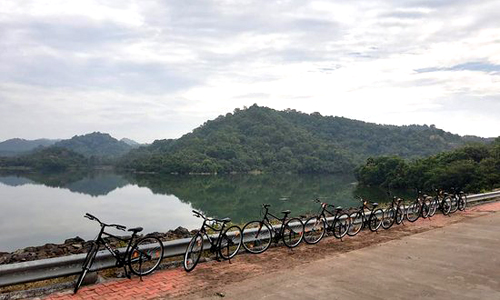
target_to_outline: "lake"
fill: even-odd
[[[279,211],[289,209],[296,215],[318,211],[319,205],[310,200],[320,197],[323,201],[346,207],[358,205],[357,197],[361,196],[379,202],[387,201],[388,197],[383,190],[358,187],[353,176],[327,175],[280,175],[274,174],[254,175],[179,176],[120,174],[108,172],[80,173],[73,172],[53,174],[23,173],[0,173],[0,251],[10,252],[23,247],[42,245],[46,243],[62,243],[67,238],[79,236],[87,240],[93,238],[98,232],[98,224],[82,217],[87,211],[107,223],[118,223],[128,227],[143,226],[145,232],[164,232],[181,226],[190,229],[198,228],[201,224],[200,220],[192,215],[191,209],[199,210],[212,217],[229,217],[236,223],[240,224],[260,217],[260,204],[267,203],[272,204],[271,211],[280,215]]]

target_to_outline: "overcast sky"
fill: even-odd
[[[94,131],[107,132],[118,138],[126,137],[148,143],[155,139],[180,137],[209,119],[255,103],[277,109],[290,108],[309,113],[315,112],[386,124],[434,124],[438,127],[460,135],[500,136],[500,1],[465,0],[375,1],[189,1],[140,0],[62,1],[1,0],[0,5],[0,140],[16,137],[29,138],[65,138]]]

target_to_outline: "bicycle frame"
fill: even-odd
[[[131,238],[124,238],[113,235],[104,231],[106,226],[101,226],[101,230],[96,238],[93,242],[97,244],[98,250],[102,244],[106,250],[110,252],[110,253],[116,260],[116,266],[124,268],[125,275],[129,278],[131,277],[126,267],[127,259],[127,254],[130,250],[133,242],[137,232],[133,232]],[[106,240],[102,237],[103,235],[117,239],[123,242],[128,242],[126,250],[123,254],[117,249],[113,249]]]
[[[268,207],[264,207],[266,211],[261,222],[263,223],[266,222],[269,226],[274,234],[273,235],[273,239],[275,243],[278,243],[281,238],[283,237],[284,229],[285,229],[284,225],[286,221],[288,214],[285,214],[282,219],[276,216],[269,212]],[[281,221],[280,229],[276,230],[270,221],[268,217],[268,215],[269,215],[273,218],[279,221]]]
[[[317,216],[318,219],[322,217],[325,221],[326,225],[326,230],[332,232],[334,231],[334,227],[330,225],[330,221],[329,223],[326,215],[325,212],[329,214],[334,218],[331,223],[331,224],[335,224],[336,221],[342,213],[346,213],[349,218],[349,214],[345,211],[336,209],[336,212],[334,213],[328,210],[327,207],[330,206],[334,208],[336,206],[325,203],[321,203],[321,211]]]
[[[209,250],[211,252],[216,254],[216,259],[220,258],[219,257],[219,253],[218,249],[221,242],[222,237],[222,233],[224,230],[226,223],[222,222],[220,229],[218,229],[208,224],[207,222],[211,221],[217,224],[221,223],[214,220],[211,220],[204,218],[204,220],[200,230],[200,233],[206,237],[206,238],[209,242],[211,246]],[[214,239],[207,233],[206,228],[207,227],[212,230],[219,233],[216,239]]]

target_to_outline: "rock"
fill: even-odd
[[[190,235],[190,231],[187,229],[183,227],[180,226],[178,227],[173,231],[176,235],[184,237],[186,237]]]
[[[68,239],[67,238],[64,242],[64,244],[75,244],[80,243],[80,244],[86,241],[78,236],[76,236],[76,237]]]
[[[16,255],[22,255],[20,254],[24,253],[24,249],[19,249],[15,251],[11,254]]]

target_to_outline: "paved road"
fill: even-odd
[[[470,219],[441,228],[405,237],[401,239],[329,257],[295,268],[275,272],[255,278],[250,278],[233,285],[221,287],[226,299],[447,299],[500,299],[500,213],[493,213],[486,216]],[[208,299],[222,299],[219,295]],[[188,299],[194,299],[193,294]]]

